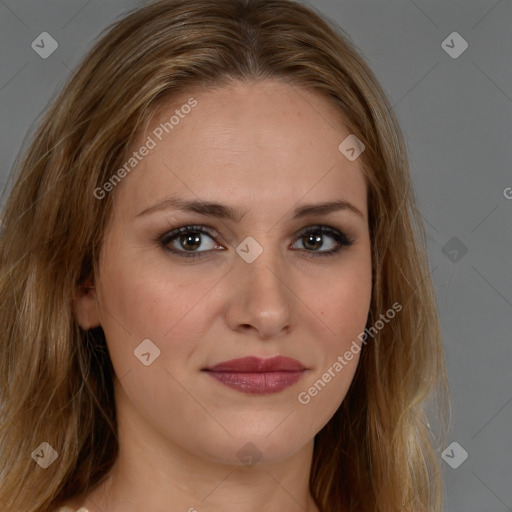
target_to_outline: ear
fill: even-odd
[[[87,330],[98,326],[101,324],[100,319],[100,313],[95,288],[92,280],[90,279],[83,283],[77,292],[74,303],[75,317],[81,328]]]

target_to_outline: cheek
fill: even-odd
[[[307,324],[311,330],[310,337],[315,340],[318,365],[303,391],[308,395],[300,403],[304,404],[308,400],[314,401],[313,407],[327,413],[326,418],[337,409],[346,393],[356,371],[363,345],[358,337],[365,330],[371,300],[372,288],[372,274],[369,241],[358,252],[354,252],[336,272],[336,278],[321,282],[323,285],[314,295],[310,295],[310,308],[316,315],[316,321],[312,321]],[[314,334],[315,327],[319,330]]]
[[[343,271],[336,275],[340,278],[325,288],[325,293],[315,295],[317,308],[310,308],[318,313],[324,335],[314,337],[316,346],[317,362],[314,371],[299,389],[296,398],[303,428],[312,432],[318,432],[330,419],[339,407],[346,395],[354,377],[359,361],[362,348],[358,337],[365,328],[371,300],[371,266],[363,263],[356,272],[353,266],[351,271]],[[319,321],[310,323],[318,327]]]
[[[365,328],[369,310],[371,298],[371,280],[365,279],[353,279],[344,281],[337,289],[337,298],[331,301],[330,306],[332,329],[337,333],[344,344],[355,338]]]
[[[372,287],[372,273],[369,245],[352,256],[346,265],[342,265],[334,278],[329,280],[322,290],[315,294],[316,305],[315,310],[320,312],[319,317],[328,329],[331,335],[327,337],[338,349],[350,343],[365,328],[371,301]]]
[[[194,350],[195,344],[194,340],[199,340],[204,333],[208,321],[207,312],[208,297],[204,297],[218,280],[204,275],[199,266],[197,272],[185,272],[177,265],[167,265],[165,258],[146,260],[139,255],[131,254],[129,250],[122,251],[116,250],[106,254],[105,263],[101,269],[102,325],[107,338],[112,361],[119,375],[137,367],[140,363],[134,356],[134,352],[143,340],[150,339],[160,351],[160,363],[169,358],[177,360],[188,356]],[[113,258],[114,253],[127,255],[123,257]]]

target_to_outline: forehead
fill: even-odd
[[[338,109],[319,93],[277,80],[251,83],[236,83],[221,87],[208,89],[193,88],[183,91],[160,104],[144,131],[140,132],[128,155],[144,146],[152,146],[119,188],[120,199],[138,207],[148,206],[173,192],[192,198],[233,202],[247,207],[254,201],[279,201],[297,201],[305,195],[310,203],[317,196],[323,200],[341,198],[336,192],[346,196],[359,196],[359,209],[365,210],[366,186],[360,161],[349,162],[338,150],[339,145],[350,133]]]

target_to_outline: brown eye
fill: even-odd
[[[203,253],[208,253],[217,246],[213,240],[212,235],[201,226],[183,226],[167,233],[159,239],[160,245],[168,251],[183,257],[193,257],[191,258],[203,257]],[[198,251],[197,249],[206,244],[205,236],[213,242],[203,250]]]
[[[301,235],[300,240],[301,240],[306,252],[310,253],[312,257],[327,256],[331,256],[338,252],[344,247],[351,246],[354,242],[353,240],[349,240],[347,236],[339,230],[325,226],[317,226],[306,229]],[[319,250],[325,247],[326,244],[325,239],[326,237],[331,239],[331,243],[327,243],[327,250]]]
[[[163,235],[159,240],[160,245],[167,251],[182,257],[189,258],[199,258],[204,257],[215,249],[220,247],[213,240],[213,234],[208,231],[202,226],[184,226],[173,230]],[[314,226],[302,232],[299,239],[303,246],[300,250],[308,253],[311,257],[331,256],[339,252],[343,247],[347,247],[353,244],[354,240],[349,240],[347,236],[339,230],[326,226]],[[211,240],[211,244],[202,250],[197,250],[207,242],[204,237],[206,237]]]

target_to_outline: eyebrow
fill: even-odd
[[[144,216],[159,211],[170,209],[199,213],[198,214],[231,220],[238,223],[246,214],[248,210],[243,210],[225,205],[220,203],[200,200],[187,200],[177,197],[170,197],[138,213],[136,217]],[[359,209],[349,202],[342,200],[337,200],[314,204],[305,204],[294,209],[292,218],[297,219],[309,216],[318,216],[344,210],[352,212],[364,219],[364,215]]]

